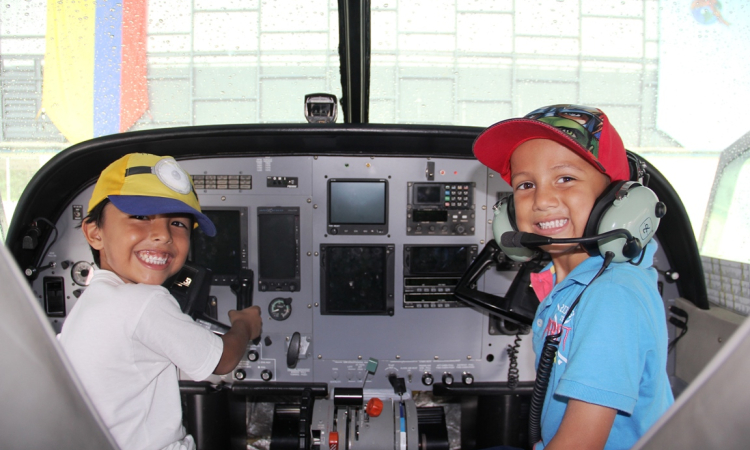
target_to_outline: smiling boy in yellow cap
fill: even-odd
[[[122,449],[195,449],[194,441],[183,428],[177,369],[195,380],[206,379],[211,373],[222,374],[232,371],[244,354],[248,341],[259,336],[261,331],[260,309],[256,306],[239,311],[230,311],[231,330],[219,338],[182,312],[178,303],[162,284],[181,269],[187,257],[193,228],[199,226],[209,237],[216,234],[215,226],[202,211],[189,176],[173,158],[146,154],[129,154],[115,161],[102,172],[93,192],[87,215],[81,227],[99,268],[67,318],[60,336],[60,342],[103,420]]]

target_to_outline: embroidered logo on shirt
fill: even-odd
[[[565,324],[560,323],[567,313],[569,309],[569,305],[557,305],[556,309],[557,309],[556,313],[548,319],[548,322],[544,332],[544,336],[554,335],[560,333],[562,330],[560,341],[560,345],[559,347],[560,351],[565,350],[568,337],[572,329],[570,326],[565,326]],[[573,319],[575,315],[574,311],[567,319],[566,323],[570,323]]]

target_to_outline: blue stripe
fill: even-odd
[[[97,0],[96,5],[95,45],[94,62],[94,97],[94,116],[93,133],[94,137],[111,134],[118,133],[120,128],[120,100],[122,40],[122,0]]]

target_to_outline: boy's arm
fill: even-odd
[[[574,449],[579,450],[602,450],[606,443],[616,416],[617,410],[610,408],[574,399],[570,399],[558,431],[544,450]]]
[[[231,325],[231,329],[221,337],[223,342],[223,351],[219,362],[214,370],[214,374],[222,375],[231,372],[237,365],[245,353],[248,341],[252,340],[260,336],[262,327],[261,311],[258,306],[252,306],[239,311],[229,311],[229,317]]]

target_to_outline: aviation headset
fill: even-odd
[[[611,236],[580,243],[585,251],[592,256],[604,255],[608,251],[614,252],[613,262],[622,262],[631,260],[640,254],[643,248],[651,239],[659,226],[660,220],[666,212],[666,206],[660,201],[652,190],[647,187],[648,175],[645,171],[645,164],[635,155],[628,153],[628,163],[630,167],[630,180],[612,182],[596,200],[586,225],[582,238],[591,238],[613,230],[624,230],[630,233],[632,240],[622,236]],[[508,257],[517,262],[528,262],[538,254],[538,249],[518,246],[508,246],[501,242],[501,236],[507,232],[518,232],[512,193],[498,202],[494,207],[493,231],[495,239],[502,250]]]

